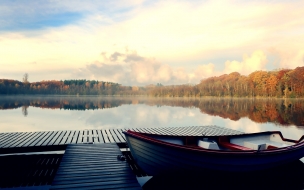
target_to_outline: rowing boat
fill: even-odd
[[[298,140],[287,139],[282,136],[281,132],[274,131],[246,134],[218,136],[183,136],[159,135],[137,132],[129,130],[124,132],[129,147],[132,155],[135,161],[147,174],[152,176],[178,172],[199,172],[211,170],[240,172],[245,171],[252,171],[261,170],[277,166],[300,159],[304,156],[304,135]]]

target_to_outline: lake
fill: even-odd
[[[280,130],[286,138],[299,139],[304,133],[304,103],[303,99],[268,99],[224,98],[158,98],[136,97],[111,97],[89,96],[0,96],[0,132],[13,132],[63,130],[106,129],[112,128],[169,127],[196,126],[215,125],[245,132],[256,132],[274,130]]]

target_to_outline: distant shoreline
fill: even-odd
[[[195,96],[187,96],[177,97],[159,96],[139,95],[71,95],[51,94],[8,94],[10,95],[4,94],[0,94],[0,97],[132,97],[149,98],[153,98],[178,99],[200,99],[204,98],[221,99],[276,99],[280,100],[279,99],[285,100],[284,99],[292,100],[304,99],[304,97],[287,98],[279,97],[227,97],[207,96],[199,96],[201,97]]]

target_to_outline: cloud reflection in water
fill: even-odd
[[[304,134],[304,131],[301,126],[303,121],[299,120],[304,109],[304,105],[299,101],[290,102],[282,101],[234,99],[205,99],[170,98],[106,97],[34,97],[5,97],[0,99],[0,119],[1,123],[0,132],[19,131],[38,131],[61,130],[95,129],[118,128],[163,127],[198,126],[205,125],[216,125],[246,132],[254,132],[272,130],[280,130],[288,138],[292,138],[297,139]],[[26,118],[21,114],[26,112]],[[282,106],[282,110],[276,109]]]

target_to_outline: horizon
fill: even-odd
[[[23,79],[24,80],[24,76],[27,75],[27,79],[26,79],[28,83],[35,83],[46,82],[59,81],[59,82],[70,81],[75,80],[82,81],[80,80],[91,81],[105,82],[117,84],[124,86],[129,86],[146,87],[152,85],[159,86],[157,85],[163,86],[167,86],[190,85],[195,86],[193,85],[198,85],[203,81],[207,79],[215,77],[219,77],[231,74],[236,72],[232,72],[230,73],[224,73],[220,75],[215,76],[215,75],[205,78],[201,79],[198,83],[187,83],[173,84],[169,84],[155,83],[144,84],[134,85],[124,85],[123,83],[119,83],[114,81],[105,81],[92,79],[92,80],[87,79],[83,78],[75,79],[55,79],[36,81],[32,81],[28,80],[29,76],[29,74],[24,72]],[[248,76],[254,72],[263,71],[268,72],[275,72],[285,70],[294,70],[297,68],[292,69],[282,68],[278,68],[270,71],[264,70],[253,71],[253,72],[248,74],[249,75],[244,75],[241,73],[239,73],[241,76],[250,77]],[[0,80],[11,80],[15,81],[24,82],[24,81],[18,79],[8,79],[0,78]],[[298,67],[301,68],[303,67]]]
[[[158,85],[163,86],[176,86],[189,85],[193,86],[198,85],[203,81],[206,79],[214,77],[220,77],[226,75],[228,75],[233,73],[235,72],[230,72],[232,73],[224,73],[220,75],[207,77],[207,78],[202,79],[197,83],[189,83],[171,84],[165,84],[165,85],[161,83],[140,84],[136,85],[127,85],[113,81],[109,81],[95,80],[96,79],[90,80],[82,78],[76,79],[61,79],[55,80],[55,79],[36,81],[32,81],[28,80],[29,75],[30,74],[26,73],[22,76],[27,75],[27,82],[31,83],[48,82],[57,81],[62,82],[66,81],[79,80],[92,81],[105,82],[117,84],[124,86],[132,86],[143,87],[147,87],[151,85],[158,86]],[[278,68],[270,71],[264,70],[259,70],[259,71],[272,72],[280,71],[285,70],[294,70],[297,68],[292,69],[284,68]],[[8,79],[0,78],[0,80],[10,80],[22,82],[22,80],[14,79]],[[238,73],[242,76],[249,77],[250,73],[247,75],[243,75],[240,73]],[[257,72],[257,71],[253,71],[253,72]]]
[[[82,79],[114,82],[128,86],[143,86],[160,83],[164,85],[197,84],[204,78],[237,72],[246,76],[251,73],[259,70],[272,71],[278,68],[294,69],[304,65],[304,22],[303,1],[274,1],[270,2],[258,1],[251,2],[238,0],[214,1],[172,1],[168,2],[136,0],[103,2],[74,0],[72,4],[70,1],[29,1],[25,2],[4,0],[0,2],[0,53],[0,78],[4,78],[21,81],[24,73],[28,73],[30,82],[36,81]]]

